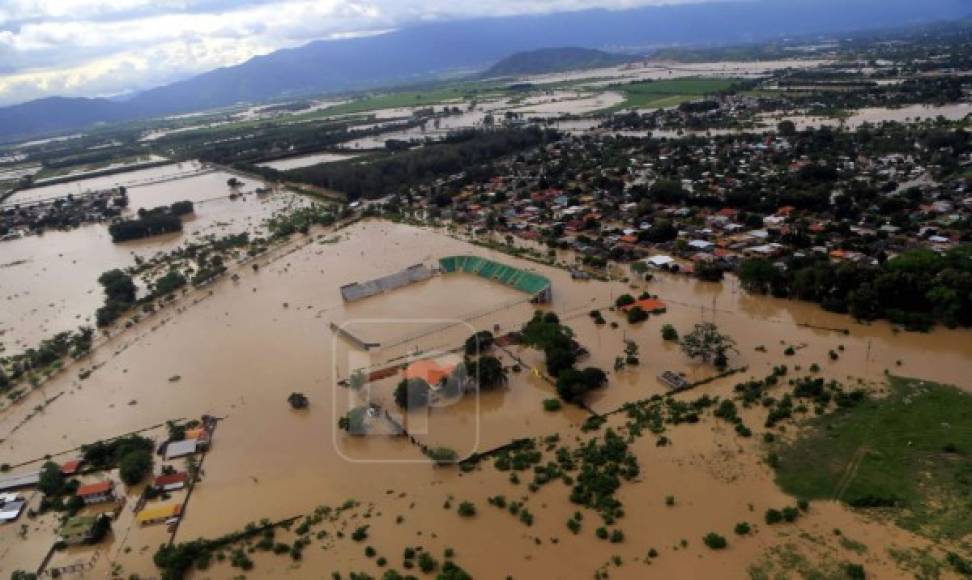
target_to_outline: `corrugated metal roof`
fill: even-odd
[[[141,523],[163,519],[179,515],[181,514],[182,504],[176,503],[172,503],[144,509],[138,513],[136,520]]]
[[[197,448],[198,439],[186,439],[181,441],[169,442],[166,447],[166,451],[165,455],[166,459],[172,459],[195,453]]]
[[[38,471],[33,472],[9,475],[0,479],[0,490],[16,489],[17,488],[33,486],[39,482],[40,472]]]

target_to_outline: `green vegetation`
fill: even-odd
[[[303,393],[293,392],[288,396],[287,400],[290,405],[292,409],[297,410],[306,409],[309,405],[309,400]]]
[[[151,463],[151,454],[155,448],[154,441],[134,434],[126,437],[116,439],[106,442],[97,442],[90,445],[82,446],[81,450],[84,460],[90,468],[101,469],[110,469],[120,465],[129,455],[148,455]],[[144,459],[136,460],[129,460],[133,474],[139,472],[137,463],[144,463]]]
[[[972,531],[972,433],[969,429],[969,418],[972,414],[972,397],[952,387],[911,379],[891,377],[889,381],[890,392],[886,398],[870,401],[809,420],[812,433],[779,450],[778,482],[788,493],[805,498],[835,498],[859,508],[890,508],[900,526],[933,537],[960,538]]]
[[[193,212],[193,204],[189,201],[181,201],[168,206],[161,206],[149,210],[139,209],[137,219],[123,220],[110,224],[109,231],[113,242],[120,242],[168,233],[182,231],[182,223],[180,216]]]
[[[683,78],[667,80],[634,82],[629,84],[614,85],[610,88],[624,93],[625,101],[610,110],[618,110],[632,108],[656,108],[671,107],[707,95],[729,90],[737,82],[731,79],[699,78]]]
[[[739,274],[741,283],[750,291],[771,293],[780,297],[790,297],[816,302],[826,309],[851,315],[863,320],[886,318],[911,330],[927,330],[938,321],[951,327],[972,325],[972,246],[960,245],[941,255],[927,249],[913,250],[887,260],[878,266],[852,263],[835,263],[826,259],[796,258],[789,260],[785,269],[780,270],[767,260],[748,260],[742,264]]]
[[[411,378],[409,379],[403,379],[396,387],[394,394],[394,399],[397,405],[403,409],[415,409],[424,407],[428,404],[431,390],[428,382],[420,378]]]
[[[679,337],[678,333],[674,326],[670,324],[664,324],[661,329],[661,333],[663,340],[668,341],[678,341]]]
[[[119,475],[123,482],[128,485],[135,485],[139,483],[152,471],[153,461],[151,451],[143,448],[133,450],[126,453],[122,456],[119,462]]]
[[[706,546],[713,550],[720,550],[726,548],[728,545],[726,538],[714,532],[710,532],[703,537],[703,541]]]
[[[476,515],[476,507],[472,502],[464,501],[459,504],[458,511],[459,515],[465,517],[471,517]]]
[[[463,175],[462,180],[488,178],[493,174],[492,162],[502,157],[541,145],[560,136],[554,131],[530,127],[523,129],[505,129],[488,132],[472,130],[451,134],[440,142],[415,149],[403,151],[362,162],[355,160],[324,164],[288,171],[287,175],[298,181],[345,193],[351,200],[365,197],[375,197],[400,192],[410,186],[417,186],[447,175]],[[438,205],[448,205],[452,200],[446,195],[436,200]]]
[[[130,275],[117,268],[104,273],[99,277],[98,282],[103,287],[105,295],[105,304],[96,311],[96,322],[99,327],[107,326],[113,322],[123,313],[128,310],[135,304],[137,289]]]
[[[705,322],[696,324],[692,332],[682,337],[680,344],[683,351],[691,358],[701,358],[703,362],[712,361],[718,368],[724,368],[727,364],[727,353],[731,351],[737,351],[734,340],[727,335],[721,334],[715,324]]]

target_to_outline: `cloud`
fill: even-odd
[[[593,8],[621,9],[650,4],[679,3],[686,0],[481,0],[474,2],[450,0],[115,0],[0,0],[0,105],[51,95],[88,96],[116,94],[163,84],[221,66],[234,65],[261,54],[323,38],[332,38],[393,28],[416,22],[474,17],[536,13]]]

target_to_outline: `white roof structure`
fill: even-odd
[[[675,262],[674,258],[664,255],[656,255],[648,258],[644,260],[648,265],[656,267],[662,267],[671,264]]]
[[[167,460],[181,457],[192,454],[196,452],[198,440],[196,439],[184,439],[186,440],[169,442],[166,447],[165,457]]]
[[[40,472],[38,471],[31,472],[12,475],[0,479],[0,490],[8,490],[34,486],[39,482],[40,476]]]
[[[6,502],[0,510],[0,521],[12,521],[17,519],[24,508],[26,502],[22,500],[17,500],[19,501]]]
[[[713,243],[705,240],[695,239],[688,242],[688,246],[694,249],[701,250],[708,250],[714,247]]]

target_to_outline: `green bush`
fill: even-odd
[[[713,550],[720,550],[726,548],[728,544],[727,540],[722,536],[713,532],[711,532],[703,537],[703,541],[707,547]]]

